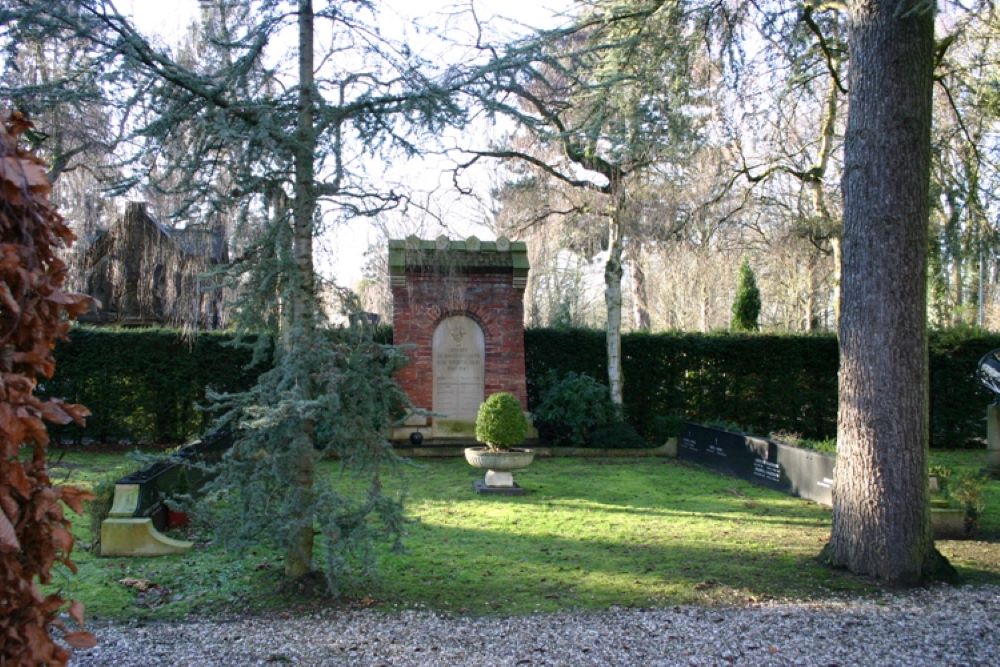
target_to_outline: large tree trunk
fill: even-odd
[[[928,380],[926,322],[926,272],[934,6],[916,11],[913,3],[896,0],[857,0],[850,3],[850,100],[845,149],[843,263],[841,294],[838,446],[832,532],[826,555],[830,563],[892,583],[911,584],[924,579],[935,554],[929,520],[927,470],[928,442]]]
[[[292,247],[293,251],[294,279],[291,288],[291,330],[286,352],[294,362],[307,354],[316,325],[312,241],[312,223],[316,205],[315,182],[315,145],[313,82],[313,12],[311,0],[300,0],[298,21],[299,33],[299,75],[297,141],[295,152],[295,173]],[[302,442],[294,449],[296,458],[294,481],[299,502],[297,515],[291,517],[292,535],[289,541],[285,564],[285,575],[298,578],[311,570],[314,541],[313,510],[314,499],[315,453],[313,443],[315,436],[314,424],[308,421],[303,424]],[[298,381],[303,400],[312,399],[311,379],[306,371]]]

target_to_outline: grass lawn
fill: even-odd
[[[424,607],[446,612],[483,614],[607,608],[612,605],[654,607],[685,603],[722,604],[774,598],[818,598],[845,592],[877,592],[877,588],[863,579],[822,567],[815,558],[829,535],[829,509],[667,459],[558,459],[539,459],[516,478],[531,493],[520,497],[476,496],[471,483],[482,474],[461,460],[419,460],[409,470],[407,514],[410,521],[405,554],[382,553],[381,577],[353,595],[350,603],[389,609]],[[152,558],[97,558],[82,547],[90,541],[87,517],[74,517],[79,575],[57,574],[53,585],[86,604],[90,618],[176,618],[190,614],[255,612],[267,609],[297,610],[338,603],[284,585],[280,553],[263,545],[235,555],[212,543],[210,533],[193,531],[196,548],[187,555]],[[937,544],[970,583],[1000,583],[1000,482],[989,483],[980,542],[945,541]],[[85,487],[110,474],[120,475],[135,465],[121,454],[53,453],[53,476]],[[932,463],[972,469],[982,466],[984,452],[934,452]],[[125,578],[147,581],[155,586],[144,593],[120,583]],[[327,468],[335,476],[335,463]]]

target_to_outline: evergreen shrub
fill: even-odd
[[[608,387],[589,375],[570,371],[561,377],[551,375],[546,382],[547,387],[542,394],[539,403],[532,413],[542,441],[561,446],[587,446],[593,431],[600,427],[606,427],[621,421],[618,410],[611,400]]]
[[[756,284],[755,274],[749,264],[748,259],[744,257],[740,270],[736,296],[732,305],[732,311],[731,328],[736,331],[758,331],[758,319],[761,308],[761,299],[760,292]]]
[[[598,426],[588,434],[586,442],[588,447],[606,449],[638,449],[647,448],[651,446],[646,440],[642,438],[631,424],[626,421],[617,421],[610,424]]]
[[[478,411],[475,426],[475,435],[477,440],[484,443],[491,449],[506,449],[521,443],[525,438],[527,431],[526,419],[518,401],[510,392],[499,392],[491,395],[482,403]]]

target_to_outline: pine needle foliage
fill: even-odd
[[[375,541],[388,540],[398,547],[403,533],[402,495],[383,494],[383,476],[402,474],[401,464],[385,437],[385,425],[403,414],[407,400],[392,376],[406,361],[394,346],[373,342],[369,328],[357,326],[336,335],[319,335],[303,356],[279,352],[274,367],[262,375],[251,391],[215,396],[217,409],[223,410],[218,425],[240,434],[207,490],[213,502],[206,504],[223,540],[234,548],[243,548],[255,541],[288,546],[303,529],[315,529],[320,536],[323,569],[332,592],[340,592],[372,573],[376,563],[372,553]],[[314,475],[308,484],[288,483],[301,477],[304,460],[315,469],[320,459],[334,453],[340,460],[338,472],[332,479]],[[308,376],[309,388],[296,380]]]
[[[223,537],[235,544],[253,537],[286,547],[285,574],[294,578],[312,571],[314,543],[322,546],[328,580],[338,589],[372,569],[372,539],[381,534],[396,543],[401,532],[400,498],[383,493],[382,474],[398,466],[383,435],[405,398],[391,380],[403,357],[359,330],[333,341],[317,303],[318,284],[312,246],[323,220],[343,221],[372,216],[406,204],[407,198],[378,181],[367,168],[373,158],[387,160],[417,153],[419,140],[464,117],[451,98],[462,80],[434,79],[435,66],[380,35],[377,3],[361,1],[341,3],[306,0],[207,0],[200,3],[201,17],[188,42],[179,52],[150,42],[107,0],[57,1],[27,0],[3,12],[5,18],[45,39],[78,39],[94,47],[99,61],[132,91],[133,98],[115,97],[116,107],[130,133],[130,148],[120,154],[123,176],[115,192],[145,187],[160,190],[178,200],[182,215],[229,215],[247,229],[244,246],[237,248],[228,285],[241,292],[231,314],[237,331],[257,337],[256,358],[267,355],[267,339],[273,342],[274,364],[249,391],[218,397],[219,428],[231,428],[236,443],[221,467],[210,496],[226,519],[215,521]],[[320,479],[316,459],[335,452],[343,463],[337,479]]]

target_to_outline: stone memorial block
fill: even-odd
[[[523,321],[523,296],[529,268],[525,243],[506,240],[481,241],[474,237],[458,241],[441,236],[432,240],[389,240],[389,271],[393,302],[393,343],[403,346],[411,362],[397,373],[398,382],[419,412],[427,414],[426,421],[410,419],[392,432],[392,440],[408,440],[413,433],[420,433],[426,444],[450,444],[439,440],[471,442],[474,438],[474,419],[485,396],[504,391],[512,393],[527,410]]]

